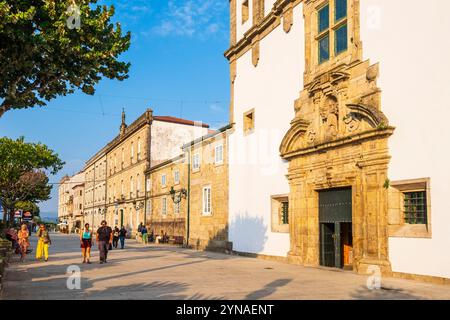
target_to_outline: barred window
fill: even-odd
[[[288,214],[289,210],[289,202],[282,202],[281,212],[282,224],[289,224],[289,218]]]
[[[427,224],[427,210],[426,191],[422,191],[418,192],[404,192],[404,213],[405,223],[412,224]]]

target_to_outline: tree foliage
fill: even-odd
[[[130,41],[130,33],[123,35],[120,23],[114,24],[111,20],[114,14],[114,7],[100,6],[96,4],[97,0],[62,1],[58,0],[0,0],[0,102],[0,118],[7,110],[42,106],[58,96],[70,94],[79,89],[88,94],[94,94],[96,84],[104,77],[121,81],[127,78],[130,64],[119,60],[119,55],[129,49]],[[69,5],[76,3],[79,9],[80,28],[69,28],[74,12],[68,11]]]
[[[63,167],[64,162],[60,160],[57,154],[44,145],[39,143],[26,143],[23,137],[13,140],[5,137],[0,139],[0,199],[5,209],[11,216],[18,201],[24,201],[37,202],[49,199],[52,186],[48,184],[49,180],[45,170],[52,174],[56,174]]]
[[[23,210],[25,212],[31,212],[33,215],[33,217],[39,217],[40,215],[40,210],[39,206],[35,203],[31,201],[18,201],[15,205],[15,209],[19,210]]]

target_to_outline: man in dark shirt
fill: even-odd
[[[108,226],[106,221],[102,221],[101,223],[101,227],[97,230],[97,239],[98,247],[100,254],[100,264],[106,263],[107,261],[107,256],[109,247],[113,240],[113,233],[112,229]]]

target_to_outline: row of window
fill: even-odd
[[[403,192],[403,205],[404,223],[408,224],[419,225],[426,225],[428,222],[427,202],[426,191],[416,191],[412,192]],[[280,200],[276,202],[277,206],[276,211],[278,211],[278,225],[285,225],[289,224],[289,202],[286,200]]]
[[[204,186],[202,192],[202,215],[208,216],[212,215],[212,203],[211,186]],[[168,197],[162,197],[161,200],[161,215],[166,216],[168,213],[168,207],[169,203],[173,203],[174,209],[174,214],[179,214],[180,212],[180,202],[178,203],[174,203],[170,198],[170,201]]]
[[[220,144],[215,146],[214,151],[214,164],[219,165],[224,163],[224,155],[223,144]],[[201,158],[200,153],[194,153],[192,156],[192,171],[196,171],[200,170],[201,166]]]
[[[87,185],[92,184],[93,184],[96,179],[98,181],[104,179],[106,175],[106,160],[95,165],[95,167],[85,173],[85,179],[87,183]]]
[[[173,173],[173,178],[175,186],[176,185],[180,183],[180,172],[179,170],[175,170]],[[166,174],[162,174],[161,177],[161,184],[163,188],[167,186],[167,176]]]
[[[110,175],[111,175],[125,168],[125,148],[123,147],[121,151],[121,159],[120,168],[119,168],[117,160],[117,155],[115,152],[114,155],[110,157],[110,162],[109,171]],[[134,142],[130,142],[130,165],[132,165],[136,162],[139,162],[141,159],[141,141],[139,136],[137,139],[137,152],[135,156],[135,149]]]
[[[141,175],[137,174],[136,179],[136,183],[134,181],[134,177],[130,177],[130,182],[129,186],[130,198],[137,197],[141,196],[141,181],[140,176]],[[110,202],[114,201],[118,198],[116,192],[116,185],[114,184],[111,186],[110,184],[109,189],[110,187],[109,198]],[[125,189],[124,182],[122,179],[120,186],[120,197],[123,198],[125,197]],[[134,188],[136,184],[136,193]]]

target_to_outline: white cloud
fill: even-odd
[[[223,112],[225,111],[223,107],[218,104],[214,103],[209,106],[209,109],[214,112]]]
[[[228,4],[226,0],[169,0],[167,11],[164,12],[160,23],[152,30],[154,34],[161,36],[183,36],[205,38],[212,35],[217,34],[220,30],[224,29],[224,21],[227,16]]]

